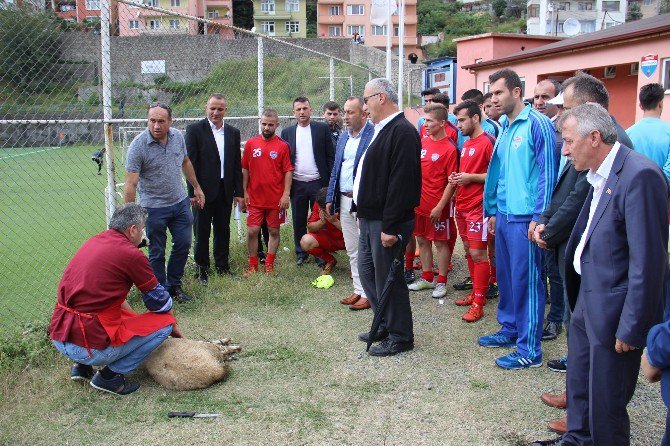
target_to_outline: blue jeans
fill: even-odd
[[[81,364],[95,366],[108,366],[114,373],[126,374],[130,373],[139,367],[149,354],[159,346],[172,332],[172,325],[169,325],[146,336],[135,336],[126,343],[122,345],[115,347],[110,346],[102,350],[91,349],[91,357],[85,348],[68,342],[52,341],[59,352],[73,361]]]
[[[549,278],[548,298],[550,302],[550,308],[546,318],[550,322],[561,324],[564,322],[564,311],[565,313],[564,298],[563,281],[559,273],[559,271],[556,251],[544,251],[543,276],[542,274],[543,283],[546,283],[546,279]]]
[[[146,208],[148,215],[146,223],[146,230],[149,241],[149,260],[155,275],[160,283],[170,291],[171,287],[180,286],[192,240],[192,233],[193,215],[190,208],[190,202],[188,198],[172,206],[161,208]],[[165,265],[165,254],[167,238],[167,229],[169,229],[172,239],[172,248],[167,267],[167,277]]]

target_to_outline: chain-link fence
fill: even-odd
[[[200,11],[197,0],[146,0],[144,4],[123,0],[85,1],[91,17],[80,20],[79,1],[57,0],[54,4],[59,16],[27,7],[0,8],[0,284],[0,333],[49,320],[59,278],[70,257],[86,239],[106,228],[106,215],[119,201],[118,193],[105,194],[105,190],[120,190],[124,177],[124,154],[132,139],[145,128],[147,104],[164,101],[174,109],[174,126],[183,130],[189,122],[203,118],[208,95],[217,92],[226,95],[228,107],[227,121],[241,130],[243,140],[258,133],[258,114],[263,107],[277,108],[283,125],[289,125],[293,98],[304,94],[312,101],[315,116],[320,114],[322,104],[332,99],[341,103],[352,94],[361,94],[366,81],[379,74],[350,61],[349,42],[328,39],[279,39],[231,27],[231,0],[208,0]],[[295,30],[295,24],[278,20],[273,26]],[[266,22],[262,31],[272,33]]]

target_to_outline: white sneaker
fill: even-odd
[[[408,289],[414,291],[418,291],[435,288],[435,283],[433,282],[429,282],[423,278],[420,278],[413,283],[409,285],[408,284]]]
[[[432,293],[432,297],[438,299],[445,297],[447,293],[446,283],[437,283],[435,288],[433,292]]]

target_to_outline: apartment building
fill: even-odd
[[[118,2],[118,28],[120,36],[135,36],[143,34],[218,34],[223,38],[234,38],[234,33],[230,29],[166,14]],[[218,24],[232,25],[232,0],[144,0],[144,4],[170,10],[179,13],[208,19]]]
[[[355,34],[362,37],[365,45],[373,46],[382,50],[386,49],[388,25],[378,26],[370,24],[370,17],[372,0],[317,0],[317,36],[325,38],[346,38],[353,39]],[[413,53],[422,54],[418,48],[417,25],[417,0],[405,0],[405,33],[404,42],[405,54]],[[394,54],[398,53],[399,38],[398,13],[396,12],[392,17],[392,50]]]
[[[578,34],[586,34],[608,28],[625,23],[628,0],[572,0],[568,1],[560,0],[529,0],[527,4],[527,35],[548,35],[562,37]]]
[[[253,0],[254,8],[254,26],[256,32],[271,36],[282,37],[286,37],[305,38],[307,33],[306,4],[306,0]]]
[[[101,0],[52,0],[51,5],[56,15],[62,19],[72,23],[79,23],[94,22],[100,19],[101,12]]]

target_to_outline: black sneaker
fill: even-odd
[[[404,273],[404,277],[406,284],[410,284],[414,282],[416,279],[415,273],[414,270],[406,270]]]
[[[471,277],[467,276],[462,282],[453,284],[453,288],[460,291],[467,290],[471,290],[473,286],[473,283]]]
[[[559,359],[555,360],[551,360],[547,362],[547,366],[550,370],[561,373],[566,373],[567,369],[567,362],[568,358],[566,355],[566,357]]]
[[[563,328],[561,323],[551,322],[552,321],[547,321],[544,327],[541,339],[543,341],[548,341],[555,340],[562,331]]]
[[[499,292],[498,285],[495,283],[489,283],[489,286],[486,294],[486,298],[489,299],[494,299],[499,297]]]
[[[193,300],[193,298],[187,294],[182,290],[181,286],[173,286],[175,287],[170,287],[169,292],[169,293],[173,299],[180,303],[188,302],[189,301]]]
[[[121,396],[129,394],[139,389],[140,385],[139,383],[135,383],[127,382],[122,374],[118,374],[110,379],[103,378],[100,372],[97,372],[91,380],[90,385],[99,390]]]
[[[89,382],[93,376],[95,372],[92,366],[78,363],[74,363],[71,368],[70,373],[70,379],[73,381],[84,381]]]
[[[377,332],[374,338],[373,337],[373,342],[378,342],[382,341],[387,338],[388,338],[389,335],[387,331],[377,331]],[[369,332],[363,332],[358,335],[358,339],[363,342],[368,342],[369,338]]]

